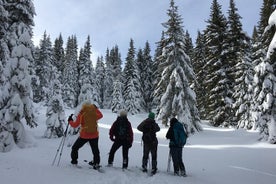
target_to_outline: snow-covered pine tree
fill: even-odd
[[[113,96],[111,107],[112,112],[117,113],[121,110],[124,109],[124,102],[122,92],[122,82],[117,79],[114,83],[114,87],[112,96]]]
[[[205,58],[206,56],[204,36],[198,31],[196,42],[194,50],[194,54],[192,59],[193,63],[192,63],[194,71],[195,71],[196,79],[195,85],[194,85],[197,98],[197,102],[199,111],[201,118],[202,119],[206,119],[207,115],[205,111],[204,104],[206,103],[205,100],[207,99],[205,95],[206,95],[206,92],[204,82],[206,74],[205,72],[204,65],[206,64],[206,60]]]
[[[61,33],[58,38],[55,39],[53,49],[53,64],[62,75],[65,61],[65,53],[63,45],[64,44],[63,39]],[[59,78],[60,82],[62,82],[61,78],[60,80]]]
[[[11,151],[13,143],[14,143],[21,148],[24,148],[28,142],[26,139],[27,136],[23,124],[26,122],[28,126],[33,127],[37,126],[34,118],[31,83],[31,78],[29,72],[29,62],[32,62],[33,58],[32,53],[33,46],[31,38],[32,38],[32,31],[34,11],[34,7],[31,0],[27,0],[23,2],[21,1],[2,1],[0,6],[1,16],[5,21],[3,25],[1,24],[1,31],[3,31],[3,27],[6,28],[6,32],[1,39],[1,49],[4,48],[1,52],[1,62],[6,61],[3,67],[6,79],[4,84],[9,90],[9,94],[4,95],[6,98],[1,97],[0,123],[0,151],[3,152]],[[3,45],[2,39],[7,42],[7,45]],[[9,27],[4,27],[6,22]]]
[[[91,54],[91,50],[90,37],[88,36],[83,49],[82,48],[80,52],[79,63],[79,79],[80,93],[78,99],[78,105],[82,104],[84,101],[82,100],[87,100],[91,102],[96,103],[98,106],[99,96],[97,93],[97,90],[92,86],[94,86],[94,82],[93,78],[95,74],[94,75],[94,71],[91,59],[90,60]]]
[[[95,71],[96,76],[95,77],[95,83],[94,87],[97,92],[95,93],[99,94],[99,100],[98,102],[99,108],[103,108],[104,96],[104,86],[103,82],[105,79],[105,69],[103,59],[103,57],[98,57],[97,60]]]
[[[194,48],[193,44],[192,39],[187,29],[185,32],[185,53],[191,58],[193,58],[194,52]]]
[[[140,80],[140,76],[135,58],[135,52],[134,43],[133,39],[131,39],[126,59],[126,64],[124,70],[124,76],[123,93],[123,97],[125,101],[125,107],[127,111],[131,114],[136,114],[145,110],[143,109],[142,108],[142,102],[141,104],[142,95],[140,90],[141,88]]]
[[[107,49],[105,59],[105,79],[103,83],[104,87],[104,98],[103,107],[107,109],[110,109],[111,107],[112,98],[113,90],[113,78],[112,67],[110,59],[110,54],[109,49]]]
[[[80,88],[79,90],[78,75],[79,75],[78,70],[78,59],[77,44],[77,40],[76,36],[72,36],[68,38],[68,39],[66,47],[65,62],[63,77],[62,82],[63,80],[63,99],[65,104],[69,107],[75,107],[77,104]]]
[[[232,102],[231,95],[232,95],[227,74],[227,70],[228,70],[226,53],[228,45],[226,42],[227,34],[227,27],[228,27],[226,19],[221,10],[221,5],[215,0],[212,1],[210,17],[207,21],[207,26],[204,32],[204,39],[206,42],[206,63],[204,67],[206,74],[204,82],[206,91],[205,97],[207,98],[204,105],[206,111],[207,117],[211,122],[212,125],[217,126],[230,123],[228,121],[231,116],[231,106]]]
[[[145,88],[145,83],[147,82],[146,80],[147,74],[146,69],[147,71],[147,65],[145,61],[144,62],[143,51],[141,48],[139,48],[137,53],[136,60],[137,65],[138,69],[138,73],[140,74],[140,81],[141,87],[140,91],[142,95],[141,101],[141,105],[142,109],[145,109],[146,111],[146,103],[145,96],[146,98],[145,93],[146,95]],[[148,109],[147,112],[149,112]]]
[[[142,90],[143,89],[144,89],[144,93],[143,93],[145,104],[145,109],[147,112],[152,111],[153,105],[153,78],[154,80],[153,73],[153,62],[152,58],[150,54],[151,51],[149,42],[147,41],[143,50],[144,68],[142,68],[141,73]]]
[[[44,134],[45,137],[48,138],[52,138],[59,137],[63,136],[65,120],[65,116],[64,105],[62,98],[62,94],[60,80],[59,82],[58,77],[56,74],[56,78],[53,81],[52,93],[50,99],[48,103],[48,107],[46,113],[46,118],[47,116],[46,123],[47,128]]]
[[[152,103],[153,109],[157,109],[160,103],[162,95],[163,94],[165,93],[165,87],[158,87],[158,84],[161,79],[162,73],[163,71],[162,62],[164,62],[164,56],[162,55],[162,51],[165,46],[165,40],[164,42],[165,35],[164,31],[162,31],[161,38],[159,42],[157,42],[154,58],[152,69],[153,73],[153,90],[154,88],[153,95],[153,101]],[[159,88],[159,90],[156,89]]]
[[[228,34],[227,39],[228,46],[227,50],[228,70],[226,71],[229,81],[229,83],[232,95],[233,103],[232,107],[233,111],[228,121],[229,125],[240,126],[246,128],[250,128],[246,126],[251,125],[250,120],[250,104],[252,100],[252,92],[253,72],[253,68],[251,62],[249,48],[250,50],[250,39],[245,33],[242,28],[241,20],[240,22],[241,17],[238,13],[234,0],[230,0],[230,4],[228,12],[228,23],[229,27],[227,33]]]
[[[156,90],[165,90],[160,87],[166,86],[165,92],[162,97],[160,102],[158,114],[157,119],[162,120],[163,125],[168,125],[168,118],[177,117],[179,121],[187,125],[187,130],[189,133],[201,130],[199,114],[196,105],[196,96],[194,92],[190,87],[189,83],[196,78],[195,77],[191,64],[190,58],[185,52],[185,37],[182,25],[183,22],[181,17],[178,12],[178,7],[175,5],[174,0],[171,0],[170,7],[167,12],[169,20],[162,25],[166,28],[164,40],[165,44],[162,55],[164,56],[164,60],[162,64],[163,68],[164,68],[161,79],[159,83],[159,88]]]
[[[33,86],[34,96],[34,101],[37,102],[41,102],[43,101],[48,102],[49,100],[49,96],[52,92],[50,88],[52,84],[51,85],[53,73],[53,55],[52,44],[50,38],[50,36],[46,34],[46,30],[43,35],[43,37],[40,41],[40,44],[36,54],[35,61],[35,69],[36,75],[39,79],[39,84],[35,86]]]
[[[275,77],[276,69],[276,45],[276,15],[275,4],[269,4],[273,11],[270,16],[268,20],[268,25],[265,29],[263,36],[264,40],[270,39],[271,43],[267,47],[267,53],[266,57],[260,64],[256,66],[256,71],[259,75],[259,78],[262,82],[261,89],[259,94],[257,94],[257,102],[259,102],[260,117],[259,118],[260,130],[262,138],[272,144],[276,144],[276,99],[276,75]]]
[[[110,51],[109,57],[109,61],[110,61],[112,67],[113,81],[117,80],[117,79],[121,80],[122,70],[122,66],[121,66],[122,64],[121,55],[119,51],[119,49],[117,45],[115,45]]]
[[[271,58],[267,57],[268,48],[273,37],[275,33],[275,26],[272,26],[272,29],[266,30],[266,27],[270,17],[276,7],[275,0],[264,0],[260,15],[260,20],[258,26],[258,33],[259,39],[256,45],[257,45],[253,54],[255,58],[254,63],[255,68],[254,81],[254,91],[252,113],[255,122],[260,131],[261,135],[261,139],[266,140],[270,142],[275,144],[275,96],[275,58],[273,54]]]

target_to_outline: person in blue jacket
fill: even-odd
[[[172,118],[170,121],[170,126],[166,135],[166,138],[170,140],[169,145],[170,149],[170,153],[172,158],[174,169],[174,174],[177,175],[182,176],[186,176],[186,172],[182,157],[183,148],[186,143],[187,136],[182,123],[179,122],[176,118]]]

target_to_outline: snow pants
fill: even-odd
[[[152,170],[157,170],[157,153],[158,141],[154,141],[153,143],[144,143],[143,148],[143,153],[142,164],[142,168],[145,169],[147,168],[148,158],[149,160],[149,155],[151,152],[152,162]]]
[[[84,139],[79,137],[75,142],[72,147],[71,154],[71,163],[73,164],[77,164],[78,162],[78,151],[85,143],[89,142],[93,155],[93,163],[95,164],[99,164],[100,162],[100,154],[98,146],[98,138],[92,139]]]
[[[179,174],[179,171],[181,174],[185,174],[186,172],[185,167],[183,162],[182,157],[183,148],[181,147],[170,147],[170,155],[171,153],[174,168],[174,172],[175,174]]]
[[[115,153],[122,145],[123,164],[123,168],[127,168],[128,166],[128,154],[130,146],[130,144],[125,140],[115,140],[113,144],[109,153],[108,164],[113,164]]]

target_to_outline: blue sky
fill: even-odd
[[[79,48],[83,46],[88,35],[90,35],[92,47],[92,59],[95,63],[95,58],[102,55],[105,56],[105,52],[107,48],[112,48],[116,43],[122,55],[122,59],[124,62],[131,37],[134,41],[134,45],[136,49],[140,48],[144,48],[145,42],[149,41],[153,55],[155,48],[156,42],[160,40],[162,30],[165,30],[161,24],[168,20],[167,11],[169,7],[169,0],[43,0],[34,0],[34,4],[36,12],[35,20],[35,25],[33,31],[34,35],[33,40],[37,46],[45,30],[51,37],[52,43],[61,32],[65,43],[66,43],[68,36],[75,35],[77,36]],[[205,21],[209,18],[212,0],[175,0],[176,5],[179,7],[179,12],[182,16],[184,29],[189,31],[194,42],[198,31],[205,29],[206,25]],[[259,14],[262,4],[262,0],[235,0],[239,13],[242,17],[243,29],[251,36],[253,28],[259,20]],[[229,7],[229,0],[218,0],[219,4],[222,5],[222,11],[227,16],[227,11]]]

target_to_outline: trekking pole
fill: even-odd
[[[167,172],[170,172],[171,162],[171,154],[169,149],[168,159]]]
[[[151,158],[151,154],[149,154],[148,161],[148,162],[149,167],[147,168],[151,169],[152,167]]]
[[[58,166],[60,161],[64,145],[66,136],[67,134],[69,123],[69,121],[66,127],[66,129],[60,143],[58,148],[56,154],[52,163],[52,167],[54,165],[57,157],[58,153],[60,153],[59,159],[57,165]]]

